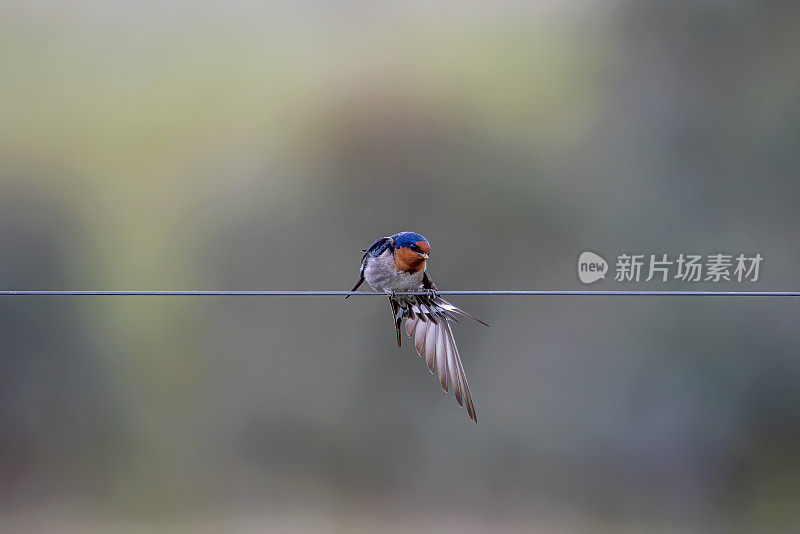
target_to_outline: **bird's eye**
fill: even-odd
[[[409,248],[413,251],[418,252],[420,251],[419,246],[415,244],[411,244]]]

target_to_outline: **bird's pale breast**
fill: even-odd
[[[395,269],[395,262],[391,251],[387,250],[384,253],[377,257],[368,258],[364,271],[364,276],[369,285],[378,291],[393,291],[397,292],[408,291],[412,291],[422,287],[422,281],[424,274],[424,268],[415,273],[402,272]]]

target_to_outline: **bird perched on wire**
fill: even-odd
[[[430,253],[430,244],[422,235],[412,232],[401,232],[388,237],[382,237],[365,250],[362,258],[359,279],[351,291],[355,292],[365,280],[376,290],[387,293],[395,324],[398,347],[401,347],[401,324],[404,318],[406,334],[413,336],[416,350],[420,356],[425,355],[427,365],[431,373],[437,372],[442,388],[448,392],[448,381],[453,388],[457,402],[466,408],[470,418],[477,423],[477,416],[464,369],[454,339],[450,322],[458,322],[457,316],[467,317],[487,326],[487,324],[436,295],[436,287],[426,271],[426,262]],[[411,295],[397,294],[406,292],[419,292],[424,294]]]

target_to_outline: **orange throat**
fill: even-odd
[[[426,259],[419,254],[407,248],[398,248],[395,252],[395,266],[397,270],[414,274],[418,272],[424,268]]]

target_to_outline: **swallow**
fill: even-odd
[[[373,289],[386,293],[389,301],[396,331],[398,348],[402,345],[401,324],[405,319],[405,330],[409,337],[413,337],[416,350],[419,356],[425,355],[427,366],[431,373],[438,373],[439,381],[444,391],[448,393],[448,381],[454,390],[455,398],[460,406],[465,407],[470,418],[477,423],[477,415],[467,379],[455,341],[450,322],[459,322],[457,316],[467,317],[485,326],[489,325],[438,296],[435,285],[426,270],[426,263],[431,250],[429,242],[422,235],[412,232],[401,232],[390,236],[380,238],[367,249],[363,249],[359,278],[350,293],[355,292],[365,280]],[[415,295],[397,294],[416,291]]]

